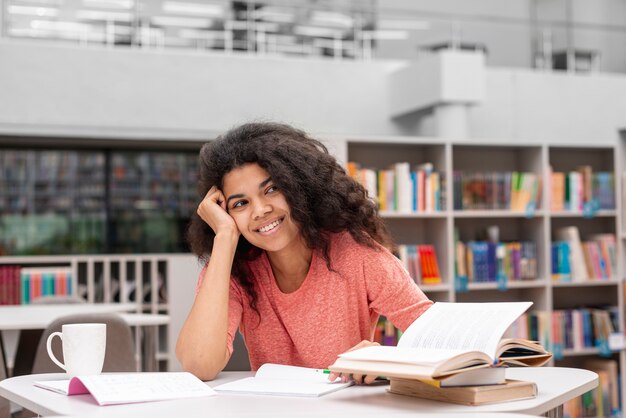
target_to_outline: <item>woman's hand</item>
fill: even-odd
[[[329,381],[334,382],[339,376],[343,382],[347,382],[351,377],[355,382],[357,384],[371,384],[375,381],[376,377],[375,375],[370,375],[350,374],[330,372],[329,377]],[[351,351],[362,348],[370,346],[379,346],[379,343],[366,340],[364,340],[359,343],[346,351]]]
[[[212,228],[216,235],[220,233],[228,233],[233,234],[238,238],[240,233],[234,220],[228,213],[226,209],[226,200],[224,194],[216,186],[212,186],[209,190],[202,201],[199,205],[197,211],[198,215]]]

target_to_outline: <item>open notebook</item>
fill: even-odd
[[[63,380],[35,381],[35,386],[62,394],[67,395],[91,394],[99,405],[108,405],[155,401],[216,395],[214,390],[190,373],[182,372],[162,372],[160,373],[111,373],[88,376],[79,376]]]
[[[231,393],[289,396],[317,397],[350,386],[353,382],[341,383],[338,379],[336,383],[328,381],[328,374],[324,374],[322,370],[293,366],[273,364],[264,364],[258,370],[255,376],[234,381],[214,387],[216,391],[223,393]]]

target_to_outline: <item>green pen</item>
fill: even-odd
[[[319,373],[328,374],[329,374],[332,372],[328,369],[316,369],[315,371]]]

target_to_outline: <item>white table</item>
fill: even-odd
[[[135,339],[136,343],[135,350],[139,369],[146,358],[143,368],[147,371],[157,370],[154,331],[156,326],[169,324],[170,319],[168,315],[154,314],[132,313],[138,309],[138,305],[134,303],[106,303],[101,304],[52,304],[0,306],[0,355],[4,355],[2,331],[17,331],[35,329],[44,329],[57,318],[67,315],[91,313],[118,313],[131,327],[135,327]],[[140,345],[140,329],[144,330],[146,341],[143,354]],[[4,357],[6,365],[6,357]]]
[[[309,398],[221,394],[211,397],[100,407],[90,395],[81,395],[69,397],[34,387],[32,383],[37,380],[64,378],[62,374],[33,375],[14,377],[0,382],[0,395],[41,415],[66,415],[125,418],[147,416],[152,418],[208,416],[224,418],[231,417],[256,417],[297,416],[314,417],[329,416],[354,417],[371,416],[382,417],[404,415],[435,414],[486,413],[521,413],[529,415],[540,415],[559,408],[563,403],[596,387],[598,383],[598,374],[582,369],[545,367],[541,368],[512,368],[507,370],[507,378],[535,381],[538,387],[538,396],[534,399],[507,402],[473,407],[439,402],[387,393],[388,386],[354,386],[317,398]],[[222,372],[216,380],[207,383],[212,386],[248,376],[250,372]]]

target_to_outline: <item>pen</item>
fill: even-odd
[[[328,369],[316,369],[315,371],[319,373],[328,374],[329,374],[332,372]]]

